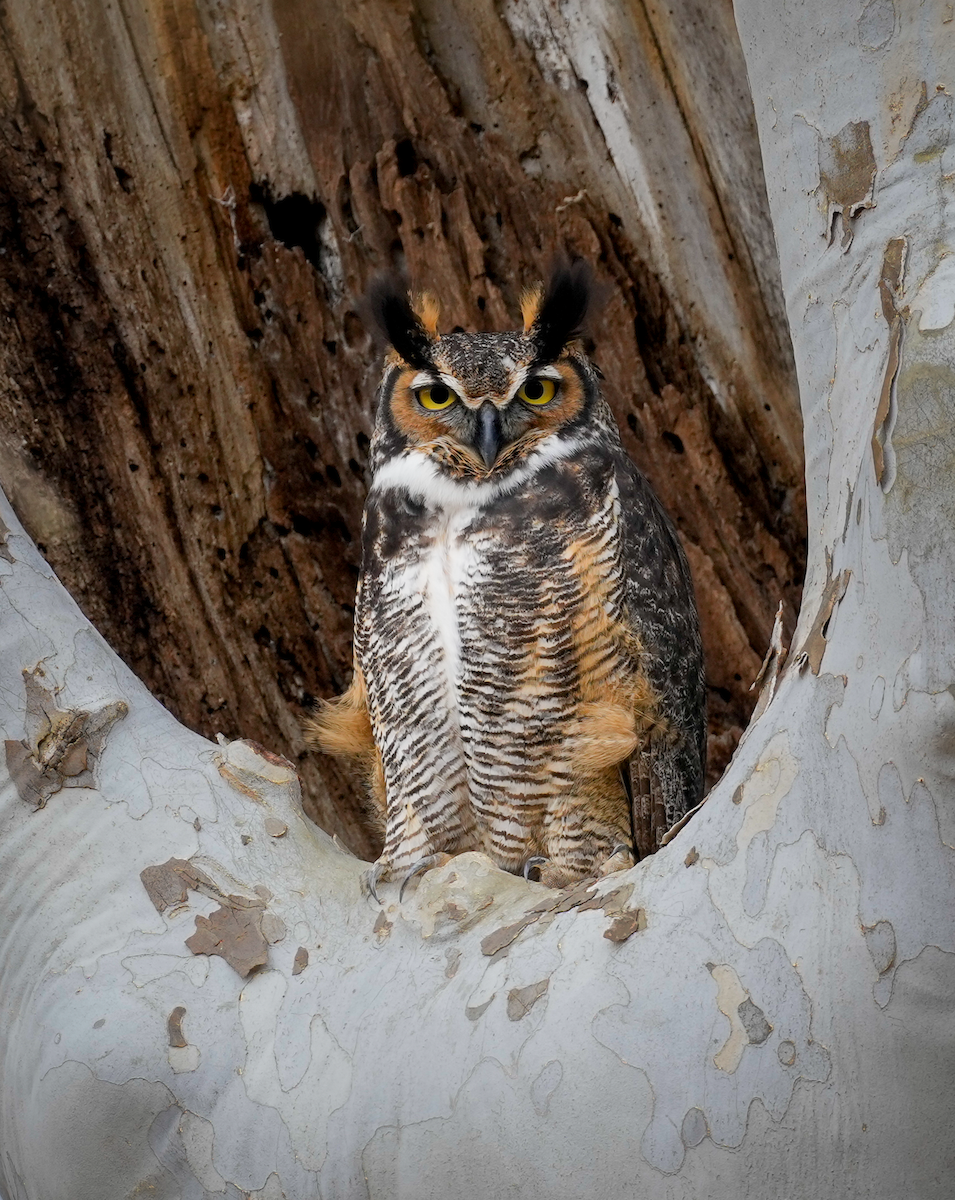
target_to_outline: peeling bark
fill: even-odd
[[[425,874],[403,899],[386,886],[380,908],[360,891],[361,864],[303,816],[296,770],[249,740],[216,745],[180,726],[101,640],[0,500],[6,555],[0,558],[0,723],[8,740],[32,748],[27,682],[40,662],[58,713],[98,713],[122,703],[127,714],[110,727],[91,786],[63,788],[41,813],[24,803],[9,770],[0,772],[0,1183],[6,1200],[101,1200],[105,1196],[308,1198],[448,1197],[466,1181],[472,1196],[800,1197],[947,1200],[954,1166],[949,1099],[955,1068],[955,797],[952,763],[955,693],[951,619],[955,556],[955,292],[952,283],[955,27],[945,4],[740,3],[738,12],[755,100],[803,399],[810,540],[805,596],[789,659],[771,655],[772,692],[704,806],[659,852],[621,875],[560,893],[496,870],[481,854],[464,854]],[[850,244],[832,244],[819,147],[848,126],[866,124],[875,165],[870,206],[855,213]],[[276,919],[290,935],[267,941],[268,962],[244,978],[222,956],[190,955],[184,941],[224,903]],[[897,319],[901,323],[892,415],[881,442],[894,466],[879,479],[871,445]],[[638,928],[621,942],[604,935],[625,919]],[[892,265],[904,237],[904,273]]]
[[[22,671],[25,689],[26,737],[21,741],[5,740],[6,765],[20,797],[38,809],[43,808],[51,796],[64,787],[90,787],[96,784],[95,770],[111,726],[126,715],[127,707],[122,701],[106,705],[97,712],[62,710],[58,708],[54,694],[38,681],[46,676],[41,664],[32,671]]]

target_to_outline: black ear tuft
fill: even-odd
[[[589,263],[579,257],[569,262],[564,256],[553,261],[550,277],[530,333],[536,345],[536,358],[542,362],[556,359],[567,343],[582,333],[585,321],[594,299],[594,276]]]
[[[365,295],[362,307],[364,319],[371,330],[393,347],[402,358],[411,365],[420,369],[432,366],[432,350],[433,340],[410,305],[406,287],[392,274],[381,274],[373,279]]]

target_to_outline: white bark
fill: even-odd
[[[739,0],[738,15],[755,96],[804,404],[811,522],[810,571],[796,645],[773,696],[702,811],[660,853],[600,888],[634,887],[615,903],[644,913],[646,926],[619,944],[605,938],[614,908],[545,913],[493,956],[481,942],[551,894],[466,856],[427,876],[402,906],[388,890],[384,915],[357,887],[361,866],[301,817],[292,774],[243,743],[217,748],[175,724],[90,628],[3,506],[11,536],[0,547],[0,717],[20,788],[4,773],[0,816],[0,1184],[8,1200],[122,1197],[481,1197],[947,1197],[954,1160],[948,1099],[955,1065],[955,855],[952,610],[955,569],[951,208],[954,23],[946,3],[845,5]],[[229,963],[187,950],[197,917],[221,908],[247,916],[271,938],[265,966],[244,981]],[[157,913],[139,872],[174,858],[199,871],[186,902]],[[292,973],[297,948],[308,950],[308,965]]]

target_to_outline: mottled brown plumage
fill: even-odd
[[[403,294],[379,283],[371,300],[390,347],[379,391],[355,628],[355,680],[345,696],[323,707],[312,722],[312,740],[329,752],[361,757],[385,825],[385,845],[373,879],[404,873],[435,855],[481,849],[507,870],[517,872],[539,857],[544,881],[557,885],[624,866],[654,845],[635,845],[635,830],[654,809],[660,833],[702,797],[705,703],[698,623],[687,565],[674,530],[643,477],[625,455],[595,370],[577,340],[589,298],[589,271],[577,263],[557,270],[547,288],[524,295],[522,332],[438,335],[434,301],[413,306]]]

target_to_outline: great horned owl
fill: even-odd
[[[356,605],[354,679],[345,695],[323,706],[311,722],[310,740],[328,752],[358,754],[367,766],[373,800],[384,818],[384,847],[369,884],[430,866],[445,855],[480,849],[501,867],[516,874],[537,863],[542,881],[557,886],[626,866],[655,846],[662,832],[702,798],[705,743],[705,693],[698,621],[688,565],[674,529],[645,479],[623,451],[616,424],[579,337],[591,296],[590,269],[580,260],[556,267],[548,285],[523,296],[521,332],[438,334],[436,305],[427,297],[415,307],[395,283],[379,282],[368,299],[373,318],[388,343],[371,449],[372,483],[364,514],[362,568]]]

